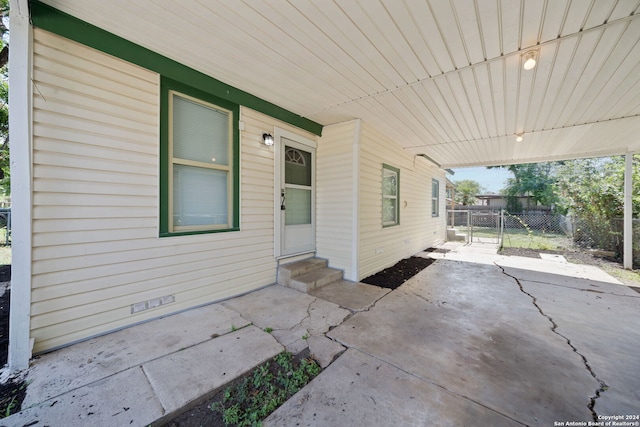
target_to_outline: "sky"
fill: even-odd
[[[475,167],[471,168],[463,168],[453,169],[456,174],[448,178],[453,182],[469,179],[476,181],[485,188],[488,193],[499,193],[499,191],[505,187],[505,183],[507,179],[512,177],[512,173],[505,169],[488,169],[485,167]]]

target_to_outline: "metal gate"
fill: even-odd
[[[500,244],[501,239],[502,219],[502,211],[482,211],[478,212],[471,212],[470,229],[470,242]]]

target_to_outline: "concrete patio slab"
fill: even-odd
[[[554,254],[540,253],[539,255],[541,259],[551,261],[566,263],[568,262],[566,258],[562,255]]]
[[[526,292],[534,296],[541,311],[558,325],[556,331],[571,340],[571,344],[583,356],[597,378],[606,385],[606,390],[600,393],[594,408],[600,415],[637,414],[640,410],[640,358],[638,354],[640,347],[640,325],[638,313],[640,306],[640,294],[633,292],[622,295],[619,290],[626,287],[602,283],[598,289],[558,286],[521,280],[521,284]],[[518,278],[518,271],[510,271]]]
[[[520,426],[521,424],[462,396],[457,395],[388,363],[354,349],[350,349],[306,387],[294,396],[265,420],[263,426],[321,426],[325,427],[338,426],[460,426]]]
[[[505,275],[495,266],[449,261],[439,261],[423,271],[395,291],[384,297],[368,312],[358,313],[327,334],[347,347],[360,350],[414,375],[481,404],[508,417],[529,425],[551,425],[560,419],[591,420],[592,415],[587,406],[599,385],[585,367],[581,357],[568,346],[565,339],[552,332],[549,320],[540,314],[527,295],[521,292],[514,279]]]
[[[151,360],[211,339],[215,336],[231,332],[232,326],[239,328],[249,325],[249,321],[243,318],[236,312],[219,305],[209,305],[139,325],[73,345],[41,356],[32,363],[27,379],[30,383],[22,407],[27,407],[109,376]]]
[[[358,282],[354,282],[343,280],[312,290],[310,294],[324,300],[332,302],[342,307],[354,312],[367,310],[378,300],[391,291],[390,289],[380,287]]]
[[[447,260],[468,262],[470,263],[492,265],[497,261],[506,257],[501,255],[497,255],[497,246],[492,244],[490,248],[483,244],[483,248],[477,249],[472,248],[473,245],[459,245],[457,248],[451,245],[448,247],[453,247],[455,249],[445,249],[442,245],[437,248],[448,250],[445,252],[422,252],[415,255],[422,257],[440,260],[441,259]]]
[[[331,328],[339,324],[351,313],[335,304],[293,289],[279,285],[273,285],[246,295],[226,301],[222,303],[225,307],[235,310],[258,327],[264,330],[268,328],[274,337],[292,353],[296,353],[306,348],[308,344],[304,337],[323,335]]]
[[[279,352],[284,346],[294,352],[308,347],[327,369],[267,420],[272,425],[378,425],[401,424],[436,425],[549,425],[565,421],[588,422],[596,415],[637,414],[640,388],[640,295],[596,268],[546,260],[481,253],[447,252],[416,255],[442,258],[392,292],[354,286],[349,289],[357,293],[365,289],[373,305],[341,290],[334,292],[350,309],[276,284],[243,296],[161,319],[81,343],[34,359],[27,380],[32,381],[23,411],[0,421],[0,426],[25,425],[36,421],[43,425],[83,426],[146,425],[206,394]]]
[[[142,366],[166,413],[172,413],[192,401],[213,391],[283,351],[285,349],[274,338],[254,326],[249,326],[231,333],[147,363]]]
[[[133,367],[101,380],[79,388],[72,392],[63,394],[42,402],[7,418],[0,420],[0,425],[5,426],[136,426],[144,426],[149,424],[164,415],[164,410],[140,367]]]
[[[581,286],[585,283],[578,279],[582,279],[594,282],[606,283],[622,285],[622,283],[596,266],[581,264],[566,263],[561,263],[554,261],[524,257],[510,256],[506,256],[496,259],[495,263],[504,269],[508,275],[510,268],[519,269],[521,277],[528,280],[554,284],[563,284],[569,286]],[[629,290],[626,286],[625,289]]]
[[[345,347],[338,343],[324,336],[310,336],[307,341],[309,346],[310,354],[320,365],[323,368],[327,367],[337,356],[345,350]]]

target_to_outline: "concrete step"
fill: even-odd
[[[326,267],[322,268],[316,269],[290,280],[289,287],[293,288],[302,292],[308,292],[315,289],[343,279],[343,272],[344,271]]]
[[[449,228],[451,229],[447,229],[447,241],[466,241],[466,234],[459,233],[458,230]]]
[[[315,257],[279,266],[277,282],[282,285],[289,286],[292,280],[295,278],[315,270],[328,267],[328,260]]]

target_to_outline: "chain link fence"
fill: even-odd
[[[447,226],[448,240],[463,240],[469,243],[474,242],[499,244],[500,235],[501,211],[489,210],[466,209],[464,210],[449,210],[447,213]]]
[[[572,218],[573,232],[573,239],[576,245],[583,248],[596,249],[613,252],[616,258],[623,258],[624,242],[624,218],[617,218],[610,220],[603,220],[591,218]],[[632,233],[633,261],[634,267],[640,267],[640,219],[632,219]]]
[[[623,226],[625,221],[621,218],[607,221],[593,218],[580,218],[556,214],[546,211],[532,211],[514,214],[504,211],[504,219],[501,245],[506,248],[517,248],[539,250],[595,250],[609,252],[611,256],[621,260],[623,256],[624,238]],[[448,211],[447,229],[469,235],[468,242],[481,241],[494,238],[496,227],[500,227],[500,210],[464,210]],[[633,260],[634,268],[640,268],[640,219],[633,219]]]

